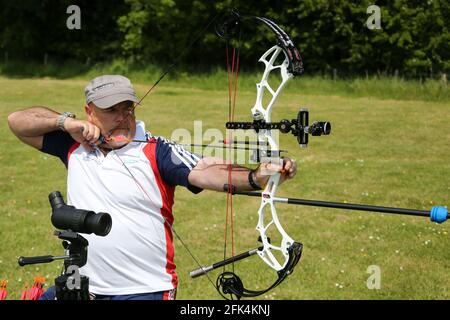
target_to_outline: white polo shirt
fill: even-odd
[[[68,134],[60,131],[47,134],[44,138],[44,145],[42,151],[60,157],[68,168],[67,189],[67,203],[81,209],[91,210],[95,212],[108,212],[112,218],[112,229],[106,237],[82,234],[89,242],[87,264],[79,270],[81,274],[89,277],[90,291],[95,294],[108,295],[121,295],[163,291],[176,288],[178,283],[174,258],[174,249],[172,227],[174,219],[172,213],[175,185],[187,186],[194,194],[202,190],[188,184],[188,176],[199,160],[197,156],[162,138],[154,137],[147,133],[143,122],[137,122],[135,140],[147,140],[149,143],[133,142],[120,149],[109,152],[105,157],[99,149],[89,153],[80,144],[75,142]]]

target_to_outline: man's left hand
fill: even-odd
[[[274,163],[261,163],[256,172],[255,173],[255,179],[258,185],[264,188],[269,180],[270,176],[278,172],[280,173],[280,179],[279,184],[280,184],[289,179],[291,179],[296,175],[297,171],[297,165],[295,161],[289,158],[283,158],[283,162],[282,165]]]

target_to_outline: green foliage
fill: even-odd
[[[81,63],[95,63],[120,58],[135,62],[169,65],[175,60],[188,71],[210,70],[224,65],[224,43],[215,36],[213,25],[209,25],[218,15],[235,7],[242,13],[269,17],[285,29],[303,53],[308,74],[331,74],[335,68],[340,76],[372,74],[385,75],[398,74],[409,77],[439,76],[450,71],[450,34],[448,20],[450,16],[450,3],[444,0],[414,1],[405,0],[375,1],[381,9],[381,30],[369,30],[366,25],[369,14],[365,11],[374,1],[366,0],[351,1],[345,0],[293,0],[277,1],[261,0],[237,1],[225,0],[211,1],[189,0],[121,0],[110,2],[81,0],[77,1],[4,1],[0,2],[0,51],[10,59],[43,61],[45,55],[52,61],[64,61],[74,59]],[[257,59],[268,46],[274,44],[274,36],[268,28],[252,20],[247,20],[242,24],[241,51],[241,66],[250,70],[255,69]],[[67,30],[66,25],[66,7],[71,4],[76,4],[81,7],[82,30]],[[193,40],[199,38],[191,47]]]
[[[8,59],[24,61],[43,61],[46,53],[50,61],[65,61],[69,59],[76,59],[80,64],[89,61],[98,61],[107,57],[116,56],[120,48],[121,38],[118,29],[117,21],[126,8],[122,1],[116,1],[112,6],[111,2],[86,0],[74,1],[67,0],[59,1],[48,0],[38,1],[0,1],[0,50],[4,53],[8,52]],[[69,30],[66,25],[66,19],[70,16],[66,12],[68,5],[77,4],[81,10],[81,30]]]
[[[289,84],[292,89],[304,94],[333,95],[353,97],[371,97],[382,99],[437,101],[450,102],[450,83],[444,80],[427,79],[422,81],[397,77],[355,77],[351,79],[342,79],[334,80],[329,77],[304,75]],[[98,63],[90,67],[72,60],[63,64],[50,63],[45,66],[30,62],[26,63],[11,62],[6,64],[0,63],[0,74],[4,74],[11,78],[36,78],[47,77],[59,79],[77,78],[90,79],[102,74],[122,74],[137,82],[152,84],[159,78],[164,71],[161,66],[137,61],[132,63],[123,59],[116,59],[109,63]],[[206,90],[222,90],[228,86],[226,70],[220,68],[211,71],[192,73],[177,69],[167,75],[164,80],[164,86],[190,88],[194,86]],[[237,90],[254,90],[255,83],[260,80],[261,68],[258,72],[240,72]]]

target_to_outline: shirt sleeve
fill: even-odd
[[[178,186],[176,185],[187,187],[192,193],[198,193],[204,190],[190,184],[188,180],[189,174],[197,164],[200,159],[200,157],[186,150],[181,146],[167,140],[160,138],[158,138],[156,149],[156,158],[159,171],[163,180],[169,185]]]
[[[43,140],[43,146],[40,151],[54,156],[59,157],[66,167],[68,166],[68,154],[70,149],[76,142],[68,133],[61,131],[54,131],[44,135]]]

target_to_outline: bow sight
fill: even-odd
[[[296,137],[300,147],[307,147],[309,141],[308,137],[309,133],[313,136],[329,135],[331,132],[331,123],[326,121],[315,121],[309,126],[309,110],[303,107],[298,113],[296,119],[288,120],[284,119],[279,122],[266,122],[258,112],[254,116],[254,122],[226,122],[226,129],[232,129],[253,130],[257,133],[261,130],[278,130],[283,133],[291,133]]]

